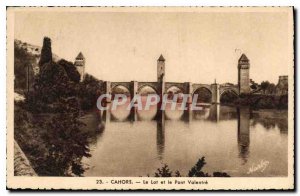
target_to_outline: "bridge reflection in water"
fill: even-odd
[[[138,110],[134,106],[130,111],[123,108],[115,110],[119,112],[110,111],[110,109],[100,112],[101,116],[101,124],[108,124],[111,122],[129,122],[133,123],[137,121],[141,121],[148,120],[156,121],[157,126],[156,127],[156,136],[157,154],[160,161],[163,157],[165,146],[165,125],[166,121],[182,121],[186,123],[190,123],[193,121],[200,121],[198,120],[210,121],[214,123],[218,123],[220,121],[237,119],[237,141],[239,152],[239,157],[242,159],[243,163],[247,163],[247,158],[249,154],[250,136],[250,112],[249,108],[245,107],[237,108],[228,107],[224,107],[220,110],[221,105],[217,104],[213,104],[209,106],[203,106],[201,110],[191,110],[189,106],[187,110],[180,110],[178,105],[175,110],[166,109],[165,111],[156,108],[152,108],[148,111]],[[108,108],[110,108],[110,104],[107,104]],[[103,127],[106,125],[102,125],[99,127]]]

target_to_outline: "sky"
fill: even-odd
[[[60,57],[73,62],[80,50],[86,58],[86,71],[99,79],[113,81],[156,81],[156,66],[158,58],[162,53],[166,60],[166,81],[177,82],[213,83],[215,79],[220,83],[228,82],[237,83],[237,65],[238,59],[243,52],[250,60],[250,78],[258,82],[266,80],[277,83],[279,75],[287,75],[293,64],[291,23],[287,10],[272,12],[252,11],[248,12],[208,11],[203,12],[199,9],[195,11],[170,11],[158,10],[149,12],[135,10],[134,12],[113,10],[97,9],[83,11],[66,9],[57,11],[37,10],[33,11],[20,11],[15,13],[14,37],[30,44],[41,46],[45,35],[52,39],[52,51]]]

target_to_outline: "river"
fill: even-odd
[[[149,111],[126,110],[124,106],[120,106],[114,111],[101,111],[88,113],[82,119],[87,125],[88,129],[98,130],[98,134],[90,141],[91,157],[82,160],[86,168],[83,176],[116,177],[124,177],[128,176],[135,177],[153,175],[163,164],[167,164],[172,171],[179,170],[182,175],[186,176],[189,170],[194,166],[198,159],[204,156],[207,163],[202,170],[208,173],[212,173],[216,171],[225,172],[234,177],[253,176],[265,177],[276,176],[287,176],[287,159],[288,128],[287,111],[272,110],[252,111],[248,108],[239,108],[216,105],[210,105],[198,111],[183,111],[178,109],[172,112],[169,107],[163,112],[158,112],[155,106],[151,107]]]

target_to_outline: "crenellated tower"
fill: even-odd
[[[82,53],[81,51],[77,56],[74,63],[75,66],[80,75],[80,81],[83,81],[85,66],[85,58]]]
[[[158,82],[162,82],[164,81],[165,73],[165,60],[162,54],[161,54],[157,61],[157,80]]]
[[[249,71],[250,65],[249,60],[245,54],[242,54],[239,60],[238,61],[238,84],[239,94],[249,94],[250,92],[250,80]]]

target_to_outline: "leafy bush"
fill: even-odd
[[[78,95],[78,96],[80,100],[80,106],[82,110],[88,110],[96,107],[97,100],[98,98],[101,94],[101,89],[103,85],[103,82],[98,80],[94,77],[92,75],[86,74],[82,83],[79,84]]]
[[[203,167],[206,165],[205,158],[206,157],[201,157],[197,162],[191,169],[188,173],[187,176],[188,177],[229,177],[231,176],[224,172],[213,172],[213,174],[212,176],[209,174],[202,171]],[[182,176],[178,170],[175,173],[175,175],[171,175],[173,174],[173,171],[170,170],[167,164],[163,164],[163,166],[162,167],[157,169],[157,171],[154,175],[154,177],[180,177]]]
[[[72,62],[67,61],[63,59],[59,61],[58,62],[57,64],[62,66],[66,72],[70,80],[76,83],[79,83],[80,79],[80,75],[75,66]]]

